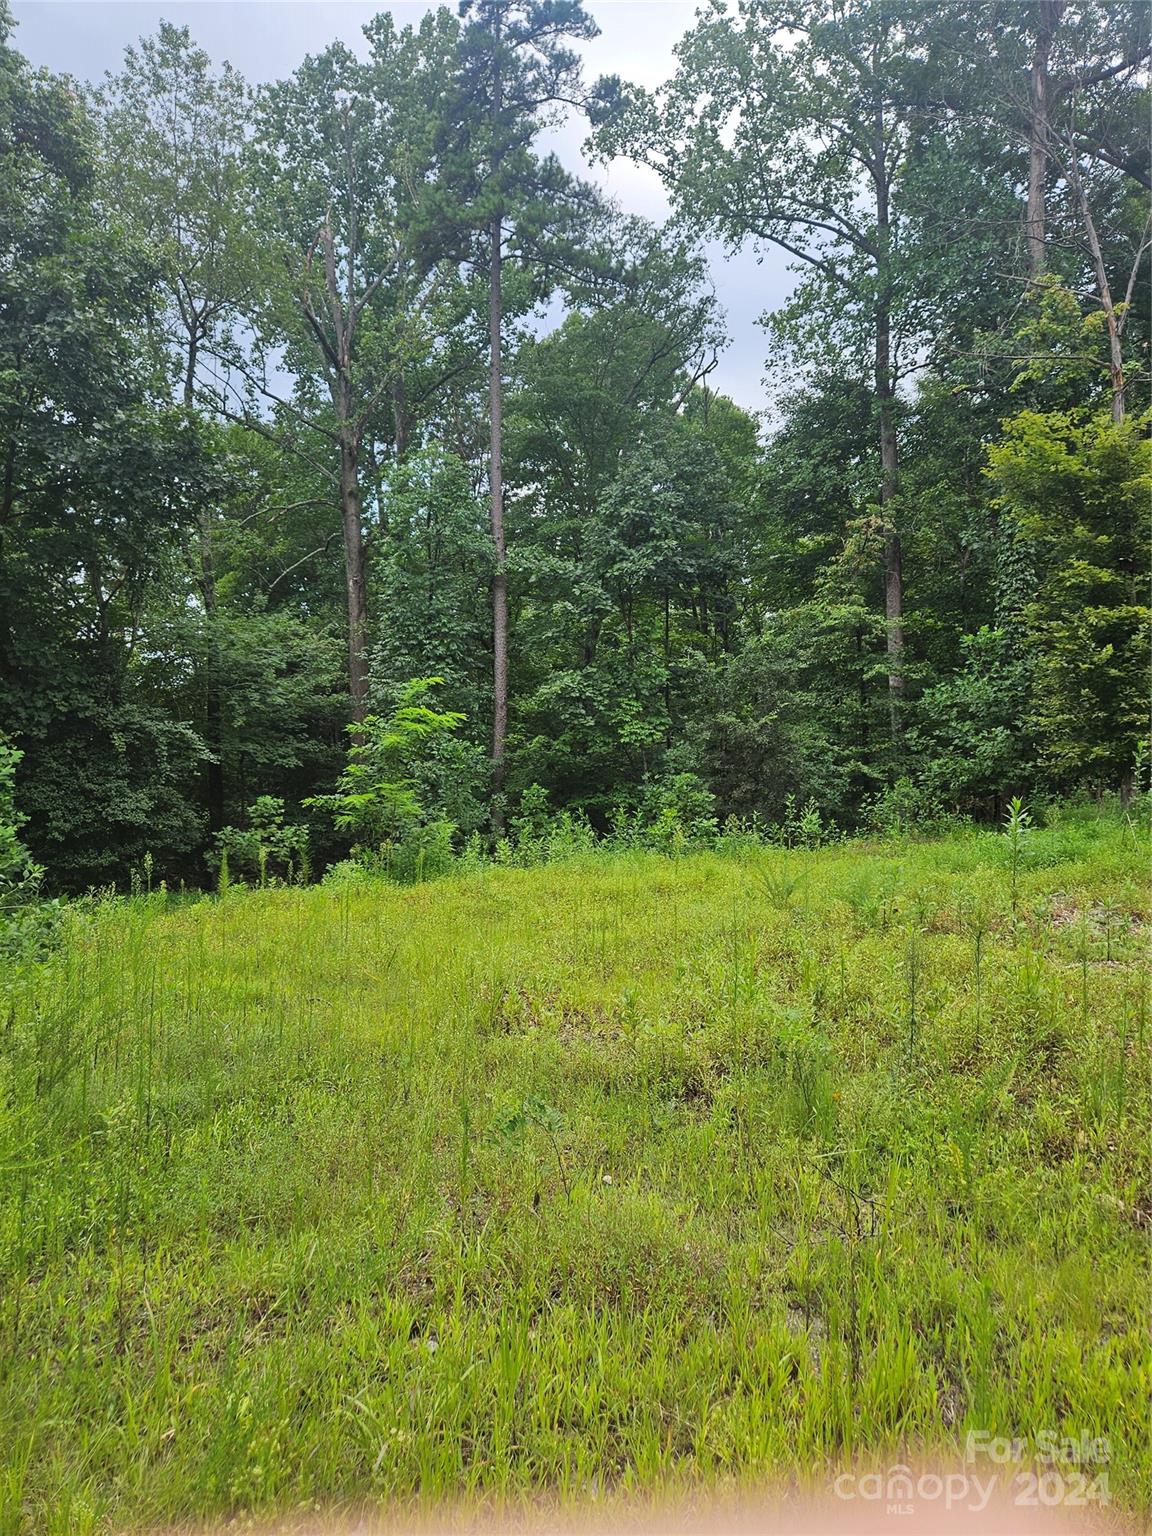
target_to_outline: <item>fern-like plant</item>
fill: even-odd
[[[426,814],[419,797],[416,771],[437,739],[456,731],[466,718],[461,712],[436,710],[428,695],[444,681],[440,676],[412,680],[402,687],[395,707],[388,716],[370,715],[347,728],[353,739],[335,793],[310,798],[303,803],[330,812],[338,829],[351,835],[356,846],[369,851],[400,842],[422,824]]]

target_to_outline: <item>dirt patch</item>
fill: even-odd
[[[953,1532],[985,1536],[1135,1536],[1143,1528],[1137,1519],[1106,1508],[1042,1507],[1030,1504],[1032,1475],[980,1461],[948,1471],[918,1470],[899,1463],[882,1469],[844,1471],[833,1479],[831,1489],[823,1495],[772,1494],[734,1498],[689,1493],[681,1501],[643,1504],[590,1494],[586,1503],[561,1507],[534,1505],[483,1511],[358,1511],[290,1517],[271,1523],[230,1522],[221,1526],[189,1526],[166,1532],[166,1536],[378,1536],[878,1536],[884,1532],[915,1531],[916,1536],[947,1536]]]

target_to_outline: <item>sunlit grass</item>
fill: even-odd
[[[606,1488],[652,1492],[695,1483],[796,1478],[824,1485],[835,1468],[869,1457],[957,1455],[970,1428],[1019,1437],[1045,1430],[1110,1439],[1112,1497],[1133,1509],[1152,1484],[1148,1429],[1149,1114],[1146,842],[1131,826],[1087,816],[1028,834],[1013,904],[1004,840],[975,832],[932,843],[717,855],[592,857],[538,870],[489,870],[411,888],[244,892],[180,908],[146,897],[78,918],[58,956],[5,977],[0,1091],[0,1531],[80,1533],[177,1518],[367,1499],[581,1497]]]

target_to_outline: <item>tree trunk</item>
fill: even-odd
[[[881,479],[881,504],[884,532],[886,644],[888,663],[888,687],[891,743],[894,749],[899,747],[901,732],[901,708],[905,691],[904,658],[902,547],[893,504],[896,496],[898,468],[898,446],[895,419],[895,399],[890,382],[882,389],[878,378],[877,389],[880,423]]]
[[[339,493],[345,565],[348,653],[348,676],[353,722],[361,722],[366,714],[368,689],[366,568],[359,470],[359,458],[363,441],[364,419],[358,421],[354,385],[354,337],[357,325],[356,279],[359,250],[353,160],[350,138],[346,143],[346,188],[348,224],[346,263],[346,293],[342,295],[335,243],[330,222],[326,220],[317,239],[323,253],[325,282],[332,332],[331,344],[321,341],[321,349],[330,368],[328,377],[329,393],[338,422],[339,466]],[[319,327],[305,292],[306,311],[316,332]]]
[[[1064,0],[1038,0],[1038,16],[1029,83],[1029,165],[1025,229],[1029,276],[1034,280],[1040,277],[1046,266],[1046,176],[1048,160],[1050,111],[1050,89],[1049,68],[1052,44],[1064,7]]]
[[[1100,303],[1104,314],[1109,344],[1109,372],[1111,387],[1111,414],[1113,422],[1118,425],[1124,421],[1126,384],[1124,374],[1120,321],[1113,298],[1098,232],[1084,185],[1075,161],[1075,146],[1070,146],[1070,180],[1074,187],[1091,255]]]
[[[393,441],[395,459],[397,463],[402,462],[407,454],[410,436],[410,424],[405,377],[398,373],[392,382],[391,391],[394,430]]]
[[[200,507],[197,518],[197,537],[200,573],[199,582],[209,645],[204,675],[205,742],[210,755],[205,765],[205,793],[210,833],[222,830],[225,823],[225,783],[222,759],[223,737],[221,697],[215,670],[216,661],[214,624],[217,608],[212,519],[208,508]],[[195,407],[195,377],[198,358],[198,336],[195,329],[189,329],[183,399],[185,408],[191,416]]]
[[[198,515],[201,587],[209,645],[205,677],[205,741],[211,755],[205,766],[205,785],[210,832],[220,831],[225,824],[225,783],[222,759],[223,741],[222,705],[216,669],[215,621],[217,604],[211,517],[205,508]]]
[[[666,587],[663,593],[663,658],[665,673],[663,692],[667,723],[666,728],[666,740],[670,732],[671,718],[671,694],[669,665],[670,661],[670,596]]]
[[[363,720],[366,711],[368,684],[368,663],[365,649],[367,640],[367,608],[365,562],[359,482],[357,444],[346,436],[340,444],[340,499],[345,560],[349,661],[348,677],[354,721]]]
[[[1126,387],[1120,338],[1116,314],[1110,300],[1105,310],[1109,342],[1109,371],[1111,383],[1111,420],[1117,425],[1123,424],[1126,412],[1125,399]]]
[[[504,781],[508,702],[508,621],[506,553],[503,513],[502,449],[502,217],[499,207],[492,217],[490,231],[490,465],[491,528],[494,554],[492,589],[493,633],[493,723],[492,746],[493,823],[498,831],[502,825],[501,796]],[[499,57],[497,52],[493,98],[492,148],[489,167],[494,184],[499,172],[499,136],[502,107],[502,86]],[[497,34],[496,47],[501,45]]]
[[[0,481],[0,678],[15,677],[15,658],[13,653],[11,616],[6,595],[8,580],[6,570],[5,541],[15,502],[16,447],[14,441],[10,441],[5,455],[3,475]]]
[[[885,602],[890,738],[894,753],[899,750],[902,724],[901,709],[905,690],[903,608],[902,550],[895,505],[898,486],[898,449],[895,390],[891,354],[891,281],[890,258],[891,214],[883,107],[876,108],[873,176],[877,218],[877,274],[880,291],[875,317],[875,350],[874,385],[876,397],[881,467],[880,501],[884,540]]]

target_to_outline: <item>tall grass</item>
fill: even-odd
[[[76,1535],[170,1520],[361,1500],[580,1498],[609,1487],[649,1492],[701,1482],[826,1478],[855,1459],[955,1453],[970,1428],[1014,1437],[1042,1430],[1110,1439],[1112,1495],[1132,1509],[1147,1499],[1149,1104],[1144,846],[1124,824],[1083,816],[1020,841],[972,832],[936,842],[661,857],[643,852],[532,869],[488,869],[412,887],[245,891],[171,908],[156,894],[76,917],[55,957],[4,973],[0,1096],[0,1532]]]

